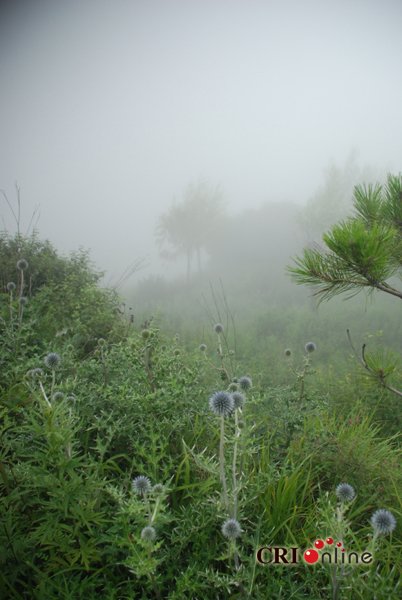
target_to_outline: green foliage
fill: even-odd
[[[304,248],[303,257],[294,259],[296,267],[287,267],[288,272],[296,283],[318,288],[319,301],[327,300],[338,294],[349,291],[353,295],[364,289],[371,293],[376,289],[401,298],[402,294],[386,281],[396,275],[401,278],[402,239],[400,233],[401,216],[400,211],[400,200],[402,193],[402,175],[396,176],[388,175],[388,183],[384,190],[380,185],[355,187],[354,206],[358,215],[332,227],[329,233],[322,236],[328,250]]]
[[[38,600],[77,599],[206,598],[328,598],[328,576],[301,563],[295,567],[258,566],[254,555],[260,546],[277,544],[304,548],[317,534],[319,490],[328,491],[346,478],[359,490],[359,502],[351,514],[358,541],[368,533],[367,520],[373,509],[385,506],[394,512],[399,524],[377,570],[355,584],[361,598],[372,599],[375,581],[394,590],[400,578],[402,487],[398,438],[383,439],[367,413],[373,411],[374,396],[350,413],[349,407],[337,403],[335,385],[329,394],[320,378],[322,355],[331,336],[315,337],[314,320],[299,312],[279,317],[270,311],[242,333],[243,349],[235,335],[233,316],[222,309],[224,333],[207,340],[207,359],[198,349],[199,339],[186,351],[193,338],[188,334],[163,336],[159,318],[149,319],[137,328],[122,325],[117,312],[120,300],[112,293],[98,288],[96,277],[83,255],[65,259],[63,275],[52,276],[50,265],[46,280],[33,291],[21,321],[10,319],[10,294],[3,294],[1,334],[2,387],[0,391],[0,594],[6,597]],[[223,434],[219,417],[211,413],[207,400],[215,390],[228,388],[227,370],[230,381],[245,373],[254,381],[243,407],[225,418]],[[313,371],[305,361],[301,374],[305,387],[302,391],[300,378],[291,385],[272,386],[273,377],[286,376],[287,363],[282,350],[292,346],[294,359],[299,362],[307,338],[317,342]],[[133,493],[132,482],[139,475],[163,485],[163,491],[140,496]],[[241,536],[229,541],[222,535],[221,526],[228,517],[228,506],[241,526]],[[50,351],[59,354],[62,362],[57,370],[47,369],[43,359]],[[384,377],[394,377],[398,366],[391,356],[383,360]],[[145,527],[154,527],[157,537],[141,535]],[[222,469],[227,482],[227,503],[222,490]],[[281,338],[284,325],[291,339],[284,345]],[[268,337],[270,354],[259,353]],[[374,351],[371,364],[378,364]]]

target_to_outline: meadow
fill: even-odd
[[[356,348],[367,342],[369,352],[402,351],[397,301],[385,297],[369,308],[359,296],[346,302],[335,300],[316,309],[304,292],[285,303],[260,291],[226,292],[223,286],[185,288],[185,282],[176,282],[170,294],[127,292],[125,300],[114,290],[100,287],[101,276],[83,250],[61,258],[53,246],[34,235],[29,238],[2,236],[0,247],[2,291],[1,319],[0,596],[15,599],[101,599],[105,600],[267,598],[351,599],[400,598],[402,545],[401,402],[396,395],[373,384],[354,356],[345,331],[349,328]],[[347,552],[370,553],[372,562],[347,565],[303,560],[305,550],[320,549],[319,539],[331,550],[338,541]],[[270,563],[276,548],[297,548],[295,564]],[[398,364],[388,381],[402,388]],[[275,290],[288,299],[288,287]]]

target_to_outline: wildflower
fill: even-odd
[[[164,486],[161,484],[155,484],[152,489],[152,492],[156,495],[162,495],[164,492]]]
[[[311,353],[315,351],[316,350],[316,346],[314,342],[308,342],[307,344],[306,342],[305,348],[306,352]]]
[[[199,350],[202,352],[205,352],[207,348],[208,347],[204,344],[202,344],[199,346]]]
[[[232,393],[232,397],[234,402],[234,408],[237,409],[242,408],[246,401],[246,397],[241,392],[235,391],[236,392]]]
[[[291,356],[292,351],[290,350],[292,349],[287,348],[286,350],[285,348],[284,355],[287,357]]]
[[[27,305],[28,301],[28,298],[21,296],[18,300],[19,305],[23,307]]]
[[[144,329],[141,333],[141,337],[145,340],[149,339],[150,337],[150,331],[148,329]]]
[[[7,289],[10,291],[14,291],[16,287],[16,284],[12,282],[9,282],[7,285]]]
[[[52,369],[56,369],[60,366],[61,362],[61,360],[60,356],[56,353],[50,352],[45,358],[45,363],[48,368]]]
[[[148,527],[143,528],[141,532],[141,539],[145,542],[149,542],[147,543],[154,541],[156,537],[156,532],[155,528],[151,526],[146,526]]]
[[[181,352],[180,349],[176,349],[178,348],[174,349],[173,353],[175,356],[179,356]]]
[[[24,259],[20,259],[17,263],[17,268],[22,271],[26,270],[28,267],[28,262]]]
[[[395,529],[396,525],[396,520],[394,516],[390,511],[383,509],[378,509],[372,516],[370,521],[372,526],[377,534],[381,534],[386,535],[391,533]]]
[[[336,495],[340,501],[345,503],[348,502],[352,501],[355,496],[355,492],[353,487],[349,484],[347,483],[342,483],[337,486],[337,487],[335,491]]]
[[[231,382],[228,388],[229,393],[232,393],[238,391],[238,387],[237,383]]]
[[[53,394],[53,401],[60,401],[64,399],[64,393],[60,391],[58,391]]]
[[[98,341],[99,348],[100,346],[101,348],[104,347],[106,342],[105,341],[103,338],[99,338]]]
[[[144,496],[151,490],[151,482],[149,478],[145,476],[138,476],[133,480],[132,485],[133,489],[136,494]]]
[[[246,391],[252,387],[252,379],[247,376],[243,376],[238,379],[237,383],[239,387],[242,391]]]
[[[232,397],[229,393],[223,391],[219,391],[214,393],[211,397],[209,401],[209,405],[212,411],[218,415],[221,416],[221,415],[226,416],[232,412],[234,408],[234,401]]]
[[[242,531],[241,528],[240,524],[237,520],[233,519],[227,519],[223,524],[221,529],[222,533],[226,538],[234,540],[235,539],[240,536]]]
[[[66,351],[70,353],[74,351],[74,346],[71,344],[69,344],[68,346],[67,344]]]
[[[214,325],[214,329],[215,333],[219,334],[223,332],[223,325],[219,323],[218,323]]]

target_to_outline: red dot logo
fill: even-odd
[[[323,541],[319,539],[320,540],[315,541],[314,546],[315,544],[315,548],[320,549],[322,549],[324,547],[324,543]]]
[[[336,545],[338,546],[336,547],[341,547],[342,545],[341,541],[340,543],[339,541]]]
[[[329,545],[332,545],[334,541],[333,538],[329,537],[326,539],[326,543]]]
[[[313,564],[317,562],[319,558],[319,555],[317,551],[313,549],[308,549],[310,550],[305,551],[304,556],[304,560],[309,564]]]

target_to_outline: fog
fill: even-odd
[[[397,173],[402,169],[402,71],[400,67],[402,6],[399,0],[328,0],[290,0],[285,2],[249,0],[78,1],[58,2],[36,0],[32,2],[2,2],[0,10],[0,186],[15,205],[14,181],[21,187],[22,230],[27,229],[34,207],[40,204],[39,233],[64,253],[84,245],[101,269],[121,272],[136,258],[147,255],[147,267],[140,274],[174,273],[173,267],[160,262],[154,235],[156,220],[181,196],[189,183],[202,179],[212,186],[221,185],[228,214],[235,220],[246,209],[259,210],[266,202],[304,205],[323,182],[323,171],[330,161],[343,166],[353,147],[359,149],[359,164]],[[16,230],[10,210],[2,197],[0,211],[10,232]]]

